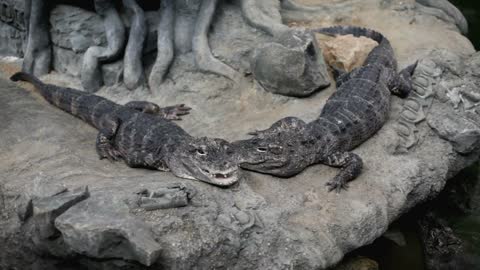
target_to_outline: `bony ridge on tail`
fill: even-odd
[[[123,159],[129,167],[140,167],[165,171],[170,171],[178,177],[198,180],[219,186],[229,186],[238,181],[238,167],[229,143],[223,139],[205,137],[199,138],[193,137],[170,120],[180,120],[182,115],[188,114],[190,109],[182,104],[163,108],[153,103],[144,101],[133,101],[124,105],[120,105],[102,97],[71,88],[66,88],[44,83],[32,75],[20,71],[11,77],[11,81],[26,81],[32,83],[46,100],[57,107],[83,120],[99,130],[96,142],[96,149],[101,159],[105,158],[113,161]]]
[[[327,101],[319,117],[314,121],[307,123],[297,117],[287,117],[276,122],[268,129],[251,133],[252,138],[235,142],[233,144],[239,157],[241,167],[250,170],[282,177],[289,177],[299,173],[312,164],[322,164],[340,168],[339,173],[331,180],[327,182],[327,189],[339,191],[348,187],[348,182],[354,179],[361,173],[363,165],[362,159],[351,150],[373,136],[383,125],[387,121],[390,109],[390,95],[394,94],[403,97],[407,96],[411,89],[411,77],[417,64],[410,66],[397,74],[397,64],[391,44],[382,34],[369,29],[351,26],[335,26],[326,28],[315,29],[312,31],[329,35],[344,35],[351,34],[357,37],[364,36],[375,40],[379,43],[369,54],[362,66],[355,69],[348,73],[340,71],[336,80],[338,89]]]

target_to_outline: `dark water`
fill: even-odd
[[[463,241],[464,250],[460,255],[455,258],[455,261],[466,261],[476,266],[466,268],[460,266],[448,269],[469,270],[480,269],[480,162],[461,172],[449,181],[444,191],[435,199],[417,207],[407,214],[391,225],[389,230],[404,236],[406,245],[401,246],[383,237],[380,238],[370,245],[357,250],[348,256],[355,257],[359,256],[367,257],[376,261],[379,265],[379,269],[384,270],[426,270],[422,243],[420,237],[418,222],[427,212],[433,210],[437,216],[445,220],[455,235]]]
[[[474,45],[477,50],[480,50],[480,0],[450,0],[450,2],[457,6],[460,9],[467,19],[469,23],[469,32],[468,36]]]

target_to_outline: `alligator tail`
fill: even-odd
[[[23,81],[28,82],[35,86],[35,87],[44,98],[51,103],[58,106],[58,105],[53,102],[53,95],[52,91],[48,89],[47,85],[45,84],[36,77],[35,76],[28,73],[22,72],[18,72],[16,73],[10,77],[10,80],[15,82],[19,81]]]
[[[16,73],[10,77],[10,80],[15,82],[20,81],[24,81],[29,82],[35,86],[35,87],[40,88],[44,86],[44,83],[39,80],[39,79],[32,75],[24,72],[18,72]]]
[[[382,34],[376,31],[366,28],[354,26],[331,26],[333,27],[329,27],[313,29],[314,32],[322,33],[323,34],[332,36],[341,35],[346,35],[350,34],[356,37],[361,37],[361,36],[370,38],[378,42],[379,44],[385,41],[389,42],[388,41]]]
[[[13,81],[25,81],[33,84],[38,91],[48,102],[65,111],[80,118],[89,123],[95,126],[99,117],[107,111],[111,111],[116,104],[101,97],[89,94],[82,91],[70,88],[66,88],[44,83],[33,75],[22,72],[18,72],[9,78]],[[103,103],[96,110],[95,105],[100,103]]]
[[[366,28],[354,26],[333,26],[331,27],[312,29],[313,32],[315,32],[331,36],[344,35],[348,35],[350,34],[356,37],[366,37],[374,40],[379,44],[371,52],[365,62],[367,64],[371,63],[382,64],[390,67],[396,69],[396,63],[392,47],[389,41],[385,36],[378,32],[374,30]],[[379,60],[379,57],[384,58]]]

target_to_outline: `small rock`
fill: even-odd
[[[34,197],[31,201],[34,221],[36,233],[35,236],[39,239],[46,239],[55,234],[56,230],[53,224],[56,218],[77,203],[84,200],[89,197],[88,187],[85,187],[74,190],[70,192],[69,191],[63,192],[53,196],[47,197]]]
[[[347,260],[339,264],[334,270],[379,270],[379,266],[377,262],[368,258],[364,257],[358,257],[354,258],[348,259]]]
[[[429,126],[438,133],[440,137],[450,142],[455,150],[456,151],[461,154],[468,154],[480,149],[480,127],[475,124],[467,118],[458,116],[450,112],[440,111],[436,111],[431,116],[427,118]]]
[[[161,249],[160,245],[156,242],[150,228],[145,223],[129,213],[127,205],[123,203],[122,198],[111,196],[108,194],[97,194],[95,197],[74,206],[55,220],[55,226],[61,233],[66,244],[77,253],[84,254],[90,257],[100,259],[114,259],[121,258],[125,260],[134,260],[148,266],[152,265],[157,259],[160,254]]]
[[[235,214],[235,217],[239,223],[243,225],[243,224],[247,224],[250,220],[251,219],[249,215],[245,212],[244,211],[240,211]]]
[[[373,48],[375,48],[378,44],[377,42],[371,39],[364,37],[355,37],[352,35],[347,35],[343,36],[339,36],[332,39],[323,43],[324,55],[325,59],[329,65],[341,69],[348,71],[348,72],[357,67],[361,66]]]
[[[150,212],[151,211],[161,209],[165,209],[183,207],[188,205],[190,198],[191,192],[194,193],[194,189],[186,186],[182,184],[175,184],[162,188],[153,191],[149,191],[148,189],[143,189],[136,193],[139,196],[137,205]]]

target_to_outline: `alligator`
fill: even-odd
[[[54,85],[44,83],[34,76],[27,73],[19,72],[10,77],[12,81],[26,81],[34,85],[39,92],[48,102],[65,111],[81,119],[99,130],[96,141],[96,150],[100,158],[115,161],[123,159],[129,167],[154,169],[162,171],[170,171],[178,177],[198,180],[219,186],[229,186],[238,181],[238,166],[229,143],[223,139],[202,137],[197,138],[190,135],[171,120],[180,120],[182,116],[188,114],[191,109],[183,104],[161,108],[156,104],[145,101],[132,101],[124,105],[117,104],[105,98],[82,91],[70,88],[64,88]]]
[[[369,29],[351,26],[334,26],[326,28],[312,29],[312,31],[329,35],[344,35],[351,34],[356,37],[364,36],[377,41],[378,45],[369,53],[363,65],[349,72],[339,72],[336,79],[337,85],[337,90],[327,101],[319,117],[314,121],[307,123],[297,117],[287,117],[275,122],[269,129],[248,133],[253,136],[249,139],[237,141],[233,143],[241,167],[249,170],[281,177],[291,177],[301,172],[307,167],[314,164],[322,164],[340,168],[339,173],[326,184],[329,191],[334,190],[338,192],[348,188],[348,182],[356,178],[361,172],[363,165],[362,159],[356,154],[351,151],[376,133],[388,119],[391,93],[403,97],[407,96],[412,87],[410,78],[417,64],[411,65],[398,74],[397,69],[397,64],[391,44],[382,34]]]

